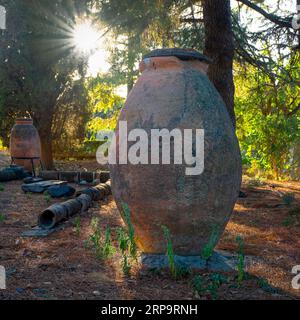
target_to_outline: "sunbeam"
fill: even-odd
[[[97,30],[92,26],[90,22],[85,21],[80,23],[76,25],[73,31],[73,41],[75,46],[80,50],[86,52],[90,52],[94,49],[96,49],[98,45],[98,41],[100,40],[101,36]]]

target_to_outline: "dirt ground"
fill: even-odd
[[[37,224],[37,216],[44,209],[58,200],[48,199],[43,195],[23,194],[20,180],[7,183],[2,183],[0,187],[0,256],[0,265],[5,266],[7,273],[7,290],[0,290],[0,300],[5,299],[213,299],[212,295],[207,292],[199,296],[193,289],[192,282],[195,273],[178,280],[173,280],[167,271],[158,273],[143,270],[137,262],[133,264],[130,276],[123,276],[120,253],[115,254],[111,259],[99,260],[91,249],[86,247],[84,242],[92,232],[91,221],[93,217],[99,217],[102,235],[109,226],[112,231],[113,242],[116,246],[116,228],[123,225],[117,209],[112,197],[96,205],[80,217],[80,229],[76,228],[73,220],[65,224],[62,230],[53,233],[45,238],[22,238],[21,233]],[[238,250],[236,238],[239,234],[245,241],[246,266],[247,276],[240,286],[237,285],[237,272],[226,274],[227,282],[222,284],[217,291],[217,299],[300,299],[300,291],[292,288],[291,283],[293,276],[291,272],[293,266],[300,264],[300,182],[280,182],[268,181],[264,183],[248,180],[244,182],[242,190],[247,194],[247,198],[239,198],[231,219],[217,248],[234,253]],[[81,161],[75,168],[97,169],[97,163]],[[57,167],[66,169],[71,166],[67,163],[60,162]],[[294,199],[290,201],[282,196],[287,193],[293,194]],[[203,278],[208,278],[212,274],[202,273]],[[0,167],[6,163],[2,155]]]

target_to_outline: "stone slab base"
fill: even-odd
[[[236,270],[237,262],[237,256],[229,253],[225,251],[219,251],[215,250],[211,257],[207,260],[202,259],[200,256],[181,256],[175,255],[175,262],[178,267],[201,270],[207,270],[217,272],[228,272]],[[147,269],[163,269],[168,268],[168,258],[166,255],[158,254],[141,254],[140,261],[143,267]]]
[[[31,229],[25,231],[21,233],[21,237],[46,237],[54,232],[58,231],[63,229],[64,227],[65,226],[61,225],[51,229],[43,229],[39,227],[38,226]]]

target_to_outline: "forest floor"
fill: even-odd
[[[196,272],[179,280],[173,280],[168,271],[158,273],[143,270],[138,263],[133,262],[130,276],[125,276],[122,271],[121,256],[117,253],[110,259],[99,260],[93,251],[84,244],[92,232],[91,220],[95,217],[99,217],[102,235],[109,226],[112,232],[113,243],[117,246],[116,237],[116,229],[124,225],[112,197],[96,205],[80,217],[80,225],[75,226],[75,220],[65,223],[64,228],[44,238],[22,238],[21,233],[36,225],[38,213],[58,200],[49,199],[42,195],[24,194],[21,190],[21,181],[14,181],[0,184],[0,264],[6,268],[7,276],[7,290],[0,290],[0,299],[188,299],[300,299],[300,290],[293,289],[291,283],[293,278],[292,267],[300,264],[300,182],[292,182],[259,181],[248,179],[244,181],[242,190],[247,194],[247,198],[239,198],[229,223],[217,248],[236,254],[238,249],[236,238],[239,234],[244,240],[245,246],[244,250],[247,275],[245,280],[238,286],[237,281],[237,272],[224,274],[226,281],[215,290],[209,289],[200,294],[195,293],[192,283],[195,275],[200,273],[205,282],[214,275],[207,272]],[[91,161],[80,161],[75,168],[97,169],[97,164]],[[68,163],[59,162],[57,167],[76,169]],[[0,167],[8,162],[0,153]]]

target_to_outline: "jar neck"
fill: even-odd
[[[15,121],[16,124],[29,125],[33,125],[33,120],[30,118],[19,118],[21,119],[16,119],[16,123]]]
[[[208,68],[209,65],[206,62],[194,59],[192,60],[181,60],[178,58],[174,56],[169,56],[165,57],[161,56],[163,57],[154,57],[146,58],[141,62],[139,67],[141,72],[145,71],[145,70],[168,69],[173,69],[177,70],[185,68],[188,68],[195,69],[206,74],[207,74]]]

